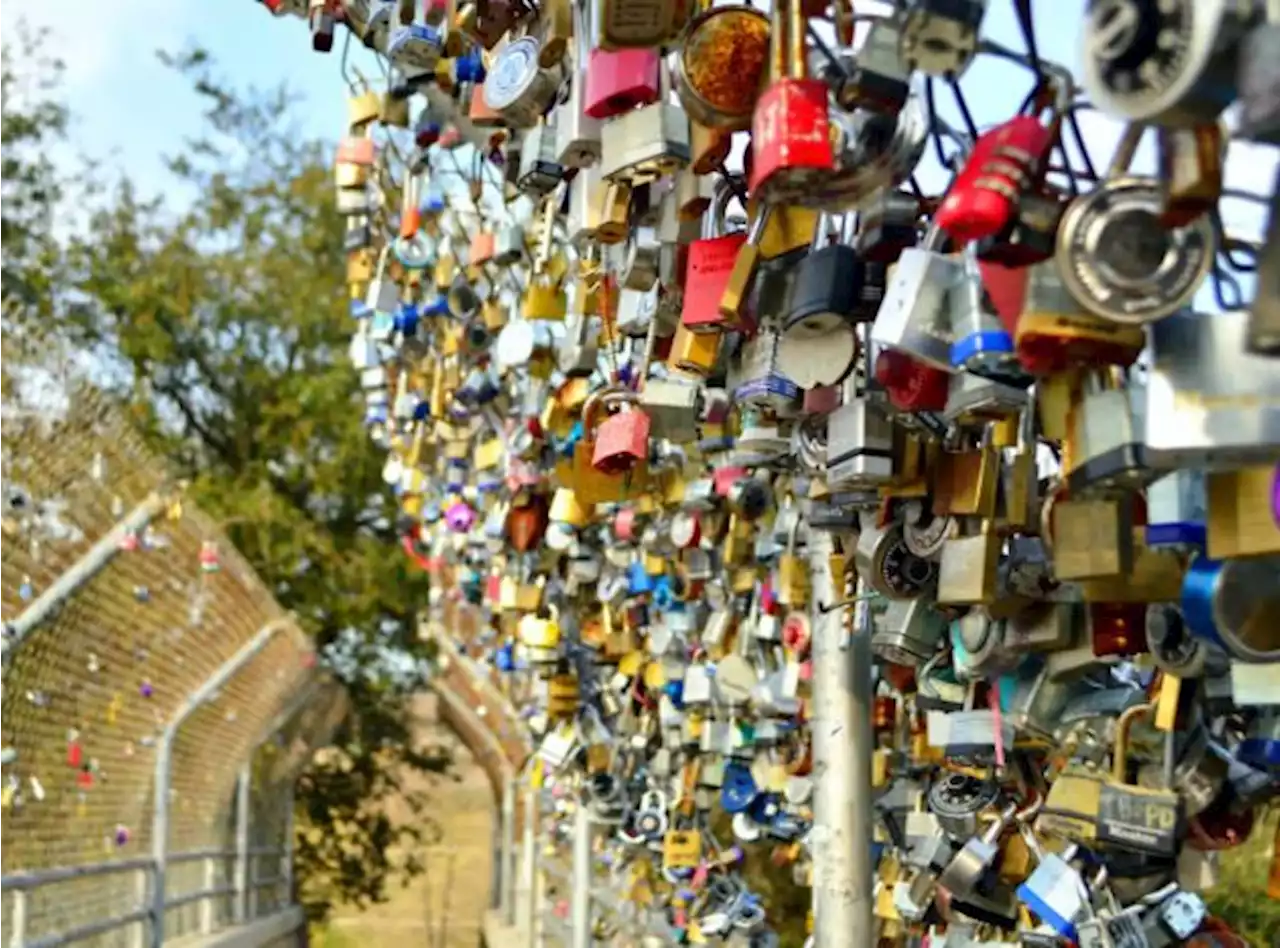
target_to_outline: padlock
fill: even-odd
[[[816,189],[834,170],[834,158],[828,128],[828,89],[823,81],[809,78],[807,56],[807,18],[800,0],[780,0],[774,5],[771,21],[770,56],[770,83],[758,100],[752,117],[750,187],[752,195],[772,203],[786,203],[789,198]]]
[[[995,237],[1005,231],[1013,221],[1021,192],[1037,185],[1041,166],[1056,141],[1063,113],[1068,103],[1072,80],[1069,74],[1055,77],[1046,89],[1057,92],[1050,102],[1043,102],[1039,96],[1031,101],[1037,106],[1052,105],[1051,116],[1047,124],[1035,115],[1018,115],[979,136],[958,175],[939,206],[933,224],[962,244]]]
[[[1086,500],[1064,500],[1058,495],[1051,495],[1044,505],[1042,534],[1052,558],[1054,575],[1060,581],[1124,576],[1130,571],[1133,559],[1133,532],[1132,505],[1128,498],[1105,498]]]
[[[525,131],[520,147],[519,168],[516,185],[519,190],[535,200],[549,194],[564,178],[564,169],[557,160],[557,136],[555,123],[550,120],[559,113],[554,111],[548,116],[543,116],[535,126]]]
[[[597,28],[601,49],[653,48],[673,45],[676,38],[688,22],[694,6],[686,0],[644,0],[645,6],[628,5],[615,0],[593,0],[599,4],[596,10],[598,21]]]
[[[692,333],[717,332],[723,328],[724,318],[720,309],[720,302],[736,263],[739,250],[747,240],[745,233],[724,234],[725,218],[729,201],[734,197],[730,188],[722,184],[717,189],[711,208],[704,217],[702,237],[688,246],[681,317],[681,325]]]
[[[1280,356],[1280,169],[1279,167],[1272,188],[1268,211],[1268,220],[1258,261],[1254,299],[1249,311],[1245,343],[1247,351],[1259,355]]]
[[[945,606],[978,605],[991,603],[996,599],[997,581],[1001,542],[990,520],[984,519],[980,523],[976,532],[948,538],[943,542],[940,554],[936,601]]]
[[[1186,311],[1151,326],[1151,366],[1147,376],[1144,414],[1146,461],[1162,471],[1180,467],[1227,469],[1266,463],[1280,456],[1280,376],[1271,357],[1251,354],[1245,350],[1247,314],[1239,310],[1210,315]]]
[[[709,129],[747,130],[762,82],[765,78],[769,48],[769,19],[765,14],[744,5],[703,10],[690,22],[681,42],[675,63],[676,90],[686,111],[694,121]]]
[[[1162,220],[1165,209],[1161,180],[1127,173],[1144,128],[1131,125],[1122,138],[1105,179],[1092,190],[1071,200],[1059,225],[1056,259],[1066,288],[1082,307],[1094,314],[1123,325],[1142,325],[1164,319],[1188,305],[1213,266],[1219,240],[1210,215],[1203,215],[1175,228],[1166,227]]]
[[[1166,228],[1184,227],[1216,207],[1222,194],[1226,142],[1225,131],[1221,121],[1189,129],[1162,128],[1158,130],[1158,151],[1163,210],[1160,221]]]
[[[901,29],[899,53],[907,69],[917,69],[928,75],[955,80],[962,74],[976,55],[979,32],[987,5],[985,0],[912,0],[907,7]]]
[[[622,114],[611,125],[609,134],[603,136],[600,167],[604,178],[609,181],[624,180],[636,184],[643,184],[677,172],[687,166],[691,158],[689,120],[682,107],[671,103],[669,70],[665,63],[659,63],[658,93],[653,103]],[[616,0],[601,0],[607,5],[617,6]]]
[[[898,351],[914,359],[944,372],[952,371],[951,348],[955,341],[950,322],[949,294],[962,276],[963,270],[959,262],[928,249],[907,248],[891,272],[884,298],[872,326],[871,340],[879,346]]]
[[[1196,636],[1223,650],[1232,658],[1240,662],[1273,662],[1280,658],[1280,641],[1276,634],[1276,603],[1274,591],[1280,569],[1280,555],[1266,555],[1224,561],[1212,560],[1205,556],[1194,557],[1187,569],[1181,597],[1181,610],[1188,626]]]
[[[521,315],[524,320],[542,320],[563,321],[567,312],[567,295],[561,285],[546,274],[532,276],[521,301]]]
[[[711,374],[718,360],[723,336],[722,331],[717,328],[712,331],[695,332],[682,324],[677,329],[672,341],[669,362],[676,369],[706,378]]]
[[[1071,497],[1084,497],[1121,491],[1140,491],[1159,475],[1147,465],[1147,450],[1135,425],[1132,391],[1124,383],[1116,369],[1086,370],[1081,373],[1079,393],[1070,413],[1074,423],[1063,450],[1064,472]]]
[[[605,389],[592,394],[583,406],[583,435],[574,446],[572,488],[579,501],[584,504],[611,502],[643,493],[647,486],[648,444],[648,432],[644,431],[645,441],[644,450],[640,450],[639,439],[631,436],[647,425],[647,420],[634,419],[625,430],[619,425],[617,443],[612,448],[605,446],[614,453],[601,458],[608,464],[615,459],[619,464],[630,463],[631,467],[613,472],[603,471],[595,465],[598,411],[604,398],[626,396],[624,391]],[[637,409],[634,414],[644,415]]]
[[[531,129],[553,103],[562,80],[562,68],[559,64],[548,69],[539,63],[540,47],[538,40],[531,36],[524,36],[509,43],[499,52],[485,78],[483,94],[487,106],[501,115],[506,123],[514,128]]]
[[[832,490],[873,489],[890,482],[894,475],[892,422],[865,396],[855,391],[827,419],[826,464],[827,484]]]
[[[768,411],[779,417],[793,417],[799,407],[800,390],[796,383],[782,372],[778,357],[779,333],[769,326],[761,326],[754,336],[743,343],[738,362],[730,379],[733,400],[744,408]],[[739,444],[745,441],[746,431],[739,436]],[[777,445],[780,451],[786,451],[786,443]]]
[[[353,88],[352,94],[348,99],[348,124],[352,127],[353,134],[357,133],[373,122],[378,120],[380,111],[380,100],[376,93],[363,84],[357,88]]]
[[[1140,326],[1122,326],[1086,311],[1068,290],[1054,261],[1046,261],[1026,268],[1025,296],[1014,336],[1016,354],[1026,371],[1038,376],[1049,375],[1077,365],[1107,365],[1130,366],[1136,359],[1147,342]]]
[[[882,188],[875,192],[862,210],[853,246],[862,259],[882,265],[896,263],[904,250],[916,245],[918,237],[916,222],[920,214],[920,203],[915,197],[889,188]]]
[[[1218,4],[1200,9],[1192,0],[1174,0],[1152,11],[1142,30],[1130,29],[1127,11],[1119,11],[1106,0],[1092,0],[1084,24],[1082,78],[1089,100],[1108,113],[1136,122],[1181,127],[1212,123],[1236,97],[1235,76],[1239,43],[1255,19],[1255,8]],[[1165,35],[1163,42],[1151,43],[1146,37]]]
[[[650,105],[658,99],[660,86],[659,73],[662,64],[657,50],[649,48],[630,48],[611,51],[602,49],[591,50],[587,59],[585,91],[583,101],[583,111],[589,118],[600,120],[615,118],[632,109]]]

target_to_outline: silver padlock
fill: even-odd
[[[1237,4],[1226,0],[1165,0],[1153,5],[1141,5],[1130,0],[1089,0],[1083,40],[1082,81],[1089,98],[1100,110],[1132,121],[1186,128],[1214,122],[1236,97],[1236,66],[1240,42],[1257,19],[1256,4]],[[1157,43],[1147,37],[1160,37]]]
[[[830,489],[859,489],[879,486],[890,481],[894,475],[893,452],[893,424],[866,395],[856,394],[828,416],[826,456],[827,482]],[[847,381],[846,388],[853,388]]]
[[[545,117],[532,128],[525,131],[520,149],[519,168],[516,187],[523,193],[537,199],[549,194],[564,178],[564,168],[559,164],[556,146],[556,133],[553,119],[558,113],[553,111],[550,116]]]
[[[902,21],[899,52],[904,65],[928,75],[953,80],[961,75],[976,56],[979,32],[986,9],[986,0],[910,0]]]
[[[665,438],[678,443],[686,443],[697,439],[698,401],[701,387],[688,378],[661,378],[649,377],[641,393],[641,405],[650,419],[653,437]]]
[[[1208,314],[1184,311],[1150,327],[1151,366],[1146,379],[1145,422],[1146,463],[1160,470],[1188,467],[1215,470],[1270,463],[1280,456],[1280,376],[1275,359],[1245,352],[1248,312],[1238,311]]]
[[[929,249],[912,247],[904,250],[891,273],[885,295],[872,327],[871,338],[875,344],[900,351],[926,364],[947,372],[954,371],[951,361],[951,348],[954,341],[949,303],[951,290],[964,276],[960,262]]]
[[[691,160],[689,119],[682,107],[671,103],[670,68],[664,60],[660,67],[660,96],[654,104],[637,108],[618,117],[602,130],[603,145],[600,167],[605,180],[628,180],[634,183],[649,182],[683,169]]]
[[[521,262],[525,254],[524,230],[520,225],[513,223],[507,223],[499,227],[495,235],[493,263],[500,266],[511,266]]]
[[[548,69],[539,64],[540,43],[533,36],[524,36],[509,43],[498,53],[487,75],[482,93],[489,108],[501,115],[509,126],[523,129],[532,128],[553,104],[562,80],[562,67],[559,63]]]

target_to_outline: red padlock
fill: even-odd
[[[657,50],[652,48],[631,48],[609,51],[594,48],[589,54],[586,73],[583,103],[583,112],[589,117],[600,120],[616,117],[639,106],[649,105],[658,101],[660,93],[660,58]]]
[[[963,169],[939,206],[935,219],[936,225],[961,244],[997,236],[1006,230],[1016,215],[1021,194],[1037,185],[1046,160],[1058,136],[1061,110],[1057,108],[1047,126],[1035,115],[1019,115],[979,136]]]
[[[711,332],[721,329],[725,322],[719,304],[735,265],[740,249],[746,241],[746,233],[723,234],[725,213],[733,192],[722,182],[715,193],[712,206],[704,218],[702,238],[691,243],[688,248],[681,316],[682,325],[692,332]]]
[[[376,148],[374,139],[362,136],[347,136],[340,140],[336,154],[336,163],[348,163],[363,166],[373,166],[376,156]]]
[[[776,203],[783,203],[809,191],[834,171],[834,162],[829,129],[828,89],[825,82],[808,78],[806,18],[802,0],[779,1],[774,5],[771,41],[772,67],[771,84],[760,97],[753,112],[749,179],[752,196]]]
[[[927,365],[897,350],[885,349],[878,354],[875,367],[875,378],[885,389],[891,403],[897,410],[910,412],[929,411],[944,411],[947,402],[950,380],[950,374],[935,367]]]
[[[634,393],[618,391],[605,394],[598,403],[605,407],[616,407],[616,411],[595,428],[595,441],[591,464],[597,471],[607,474],[619,474],[630,470],[648,457],[651,421],[648,415],[638,407],[639,399]],[[593,419],[583,418],[584,428],[590,428]]]

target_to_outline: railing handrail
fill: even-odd
[[[150,857],[139,857],[134,859],[106,861],[75,866],[65,866],[33,871],[24,871],[0,877],[0,892],[27,891],[45,886],[89,877],[140,871],[154,871],[155,861]]]

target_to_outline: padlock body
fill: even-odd
[[[721,298],[732,274],[740,249],[746,242],[746,234],[733,234],[725,236],[694,241],[688,248],[686,272],[681,318],[682,325],[693,332],[706,332],[720,329],[725,321],[719,307]]]
[[[752,123],[752,164],[750,174],[750,189],[752,196],[778,202],[810,190],[834,169],[829,130],[828,86],[820,80],[783,78],[775,81],[761,96],[756,105]]]
[[[686,114],[677,106],[660,102],[622,114],[602,137],[601,171],[605,180],[628,179],[634,181],[649,181],[677,171],[687,166],[691,157],[689,123]]]
[[[637,409],[619,411],[602,422],[596,432],[596,439],[592,457],[592,466],[602,473],[614,474],[631,469],[642,459],[647,457],[651,424],[648,414]]]
[[[659,57],[656,49],[635,48],[610,51],[596,48],[590,52],[585,76],[585,90],[582,107],[584,114],[593,119],[601,120],[618,116],[635,108],[652,104],[659,99]]]

